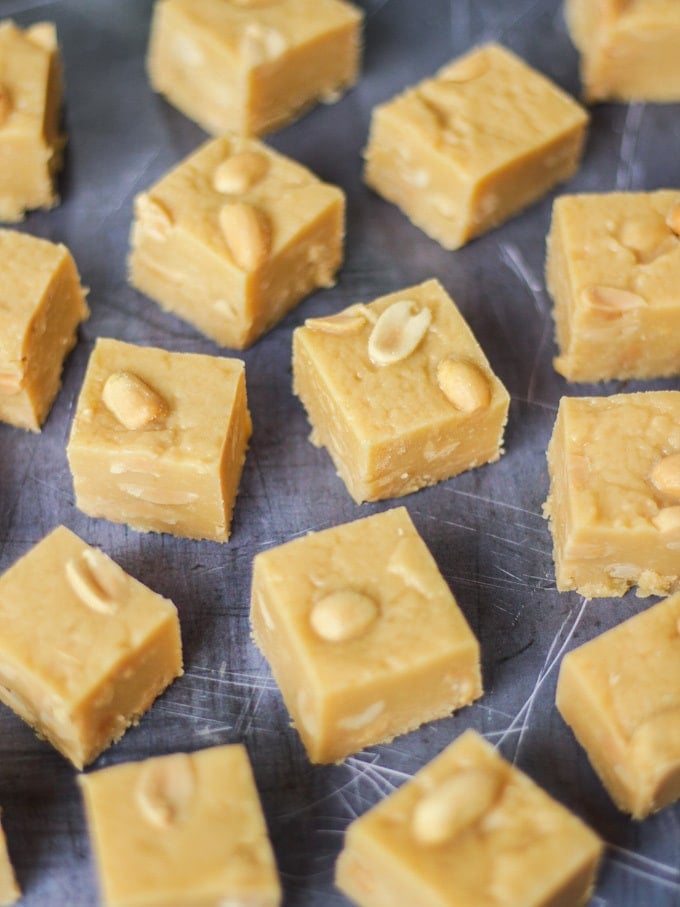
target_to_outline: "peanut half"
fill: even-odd
[[[67,561],[65,565],[66,577],[74,593],[80,601],[92,610],[101,614],[113,614],[124,599],[129,585],[129,579],[121,567],[97,549],[85,548],[80,555]]]
[[[314,604],[310,614],[310,623],[317,636],[328,642],[346,642],[363,635],[377,618],[380,611],[375,601],[363,593],[350,589],[342,589],[327,595]]]
[[[496,772],[481,768],[471,768],[462,771],[427,792],[417,803],[412,815],[412,832],[417,841],[425,846],[436,846],[450,841],[481,819],[490,809],[499,795],[502,780]]]
[[[382,312],[374,326],[368,340],[368,355],[373,364],[379,366],[390,365],[408,358],[417,348],[428,331],[432,317],[430,309],[425,307],[418,310],[414,301],[403,299],[392,304]]]
[[[336,335],[344,335],[357,333],[368,322],[375,323],[372,314],[365,304],[360,303],[349,307],[337,314],[323,317],[305,319],[305,326],[311,330]]]
[[[254,206],[241,202],[223,205],[219,215],[219,220],[223,235],[235,264],[242,270],[253,271],[267,259],[271,251],[272,239],[272,225],[266,214]]]
[[[489,406],[491,398],[491,388],[487,377],[478,366],[470,362],[450,357],[441,361],[438,365],[436,374],[439,387],[444,394],[457,410],[467,413],[471,413]]]
[[[662,493],[680,499],[680,452],[678,452],[664,457],[656,462],[650,473],[650,479],[653,485]]]
[[[217,192],[232,195],[242,195],[263,179],[269,168],[269,160],[264,154],[254,151],[244,151],[236,154],[219,164],[213,175],[213,186]]]
[[[182,752],[173,755],[148,761],[141,769],[134,793],[137,805],[145,820],[158,828],[165,829],[182,820],[194,798],[196,787],[195,771],[190,757]]]
[[[643,297],[636,293],[619,288],[593,285],[584,289],[581,296],[589,307],[598,311],[606,317],[617,318],[628,312],[634,312],[646,306],[647,302]]]
[[[105,382],[102,392],[102,401],[114,416],[127,430],[138,430],[168,413],[168,405],[164,398],[135,373],[127,371],[119,371],[111,374]]]

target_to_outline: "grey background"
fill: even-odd
[[[545,452],[560,395],[680,387],[678,380],[571,387],[553,371],[551,307],[542,276],[552,197],[455,254],[443,250],[360,183],[360,157],[372,107],[477,42],[499,39],[572,93],[578,93],[577,58],[565,31],[559,0],[363,0],[367,15],[365,62],[361,84],[335,106],[322,106],[269,140],[348,193],[347,256],[336,287],[309,298],[244,356],[254,429],[236,508],[232,539],[227,546],[138,533],[107,522],[90,520],[75,509],[65,452],[71,417],[89,353],[98,334],[175,350],[226,353],[126,285],[125,263],[132,198],[203,141],[204,133],[149,90],[143,67],[151,0],[4,0],[0,13],[26,24],[45,18],[56,20],[65,58],[69,144],[59,209],[30,215],[21,229],[68,244],[88,285],[92,316],[65,368],[63,390],[40,436],[0,424],[0,570],[4,570],[59,522],[108,552],[133,575],[176,602],[181,616],[186,673],[94,768],[173,751],[241,740],[248,746],[290,907],[347,904],[332,886],[333,867],[347,823],[391,791],[466,728],[475,727],[548,791],[590,823],[609,845],[592,904],[605,907],[680,905],[680,805],[638,824],[615,810],[552,704],[561,654],[653,603],[633,597],[592,602],[555,592],[549,532],[540,511],[547,492]],[[250,640],[247,619],[252,556],[298,535],[384,510],[393,502],[357,507],[336,477],[326,454],[310,446],[305,413],[290,391],[290,334],[303,320],[433,277],[439,277],[460,307],[513,398],[503,460],[403,499],[482,644],[485,695],[478,703],[440,722],[327,768],[309,765],[266,665]],[[7,709],[0,707],[0,799],[11,852],[27,905],[89,905],[97,903],[96,881],[74,769]],[[680,186],[680,106],[633,105],[595,107],[583,167],[569,185],[569,191]]]

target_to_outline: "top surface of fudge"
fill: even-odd
[[[0,135],[5,131],[33,132],[41,136],[45,127],[46,91],[52,56],[57,47],[56,27],[52,24],[45,22],[37,24],[25,30],[21,30],[10,20],[0,21],[0,58],[2,65],[0,72]]]
[[[378,115],[401,119],[418,132],[470,178],[478,178],[565,132],[587,122],[587,114],[577,103],[552,82],[500,45],[491,44],[475,50],[442,68],[435,77],[422,82],[378,109]]]
[[[210,30],[215,40],[230,51],[236,58],[248,63],[260,63],[263,58],[256,45],[264,33],[265,49],[268,41],[282,52],[292,43],[298,45],[313,39],[326,31],[361,19],[361,11],[344,0],[163,0],[199,25]]]
[[[66,247],[16,231],[0,229],[0,362],[21,362],[26,333],[43,302],[43,298],[58,268],[69,253]]]
[[[156,205],[159,231],[163,231],[163,224],[173,223],[221,256],[229,254],[219,215],[225,205],[235,201],[244,202],[266,213],[271,229],[271,246],[268,254],[272,257],[289,245],[307,225],[327,207],[330,199],[343,197],[342,190],[323,182],[305,167],[253,140],[222,137],[208,142],[164,177],[143,196]],[[228,172],[231,179],[228,183],[222,165],[242,154],[250,155],[250,166],[238,173],[232,163]]]

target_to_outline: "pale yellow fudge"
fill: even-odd
[[[223,346],[243,349],[254,342],[306,296],[318,288],[331,286],[343,255],[345,197],[341,189],[323,182],[304,167],[255,140],[222,137],[206,143],[135,200],[135,215],[131,234],[130,281],[137,288]]]
[[[252,425],[247,403],[244,363],[240,360],[197,354],[171,352],[100,337],[91,356],[78,402],[67,450],[73,480],[77,507],[89,515],[127,524],[140,531],[165,532],[185,537],[226,542],[229,538],[232,515]]]
[[[644,379],[680,374],[680,190],[664,190],[646,193],[636,192],[560,196],[554,203],[551,228],[547,243],[546,283],[554,301],[554,313],[559,354],[554,361],[555,369],[570,381],[581,382],[634,378]]]
[[[546,907],[578,907],[590,900],[603,843],[585,824],[504,759],[475,731],[467,731],[404,785],[349,826],[336,871],[337,886],[360,907]]]
[[[0,699],[44,737],[79,769],[92,761],[145,713],[156,698],[183,670],[179,624],[175,606],[130,576],[100,550],[89,546],[62,525],[52,532],[0,577]]]
[[[55,25],[48,22],[40,22],[22,30],[12,20],[0,21],[0,160],[0,221],[13,222],[22,220],[26,210],[53,207],[59,200],[54,185],[54,178],[62,163],[62,151],[65,140],[60,131],[60,115],[62,91],[61,65]]]
[[[2,827],[0,827],[0,907],[8,907],[18,901],[21,896],[21,891],[17,883],[13,867],[8,854],[5,836]]]
[[[312,426],[311,442],[325,448],[355,501],[371,501],[404,495],[500,457],[510,395],[495,374],[457,307],[437,280],[430,280],[366,304],[356,304],[333,316],[309,319],[294,332],[293,353],[294,391],[303,403]]]
[[[366,153],[365,182],[386,199],[396,204],[419,228],[445,248],[453,250],[499,224],[544,195],[549,189],[571,177],[579,165],[588,117],[585,111],[556,85],[500,45],[490,44],[473,50],[444,67],[437,74],[374,109]]]
[[[277,907],[281,902],[281,891],[273,855],[248,756],[243,745],[222,745],[189,754],[178,753],[102,769],[79,777],[85,800],[89,831],[98,866],[102,897],[105,907]]]
[[[574,0],[565,0],[565,15],[572,39],[581,53],[581,77],[586,100],[594,102],[608,100],[665,102],[680,101],[680,18],[676,0]]]
[[[267,659],[312,762],[336,762],[365,747],[384,742],[471,703],[482,694],[479,645],[426,546],[404,508],[399,508],[308,535],[257,555],[254,560],[251,605],[251,620],[255,641]]]
[[[543,511],[550,520],[557,587],[560,591],[576,590],[587,598],[623,595],[631,586],[637,585],[637,596],[664,595],[680,589],[680,391],[658,391],[593,398],[562,398],[548,450],[550,492]]]
[[[567,654],[562,661],[557,689],[557,707],[588,755],[589,759],[617,806],[638,820],[680,799],[680,594],[676,594],[626,621]]]
[[[48,414],[60,387],[62,369],[65,358],[75,344],[78,325],[90,315],[74,260],[66,247],[16,231],[0,229],[0,420],[22,428],[38,432]]]
[[[257,136],[282,127],[319,100],[334,101],[357,81],[360,58],[362,11],[344,0],[157,0],[154,10],[147,65],[152,86],[185,114],[212,134],[233,133]]]

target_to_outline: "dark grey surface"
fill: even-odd
[[[550,537],[540,509],[547,492],[545,450],[560,395],[680,387],[676,381],[572,388],[552,371],[552,319],[542,275],[551,198],[455,254],[444,251],[360,183],[360,157],[372,107],[479,41],[498,38],[571,92],[578,92],[576,55],[566,35],[558,0],[363,0],[368,17],[362,84],[336,105],[317,109],[270,141],[346,190],[349,204],[346,264],[334,289],[315,294],[244,355],[254,430],[236,508],[232,539],[226,546],[137,533],[102,520],[93,521],[75,510],[65,451],[71,417],[89,353],[97,335],[185,351],[225,352],[127,286],[125,264],[132,198],[203,141],[204,133],[149,91],[143,69],[151,0],[4,0],[0,13],[27,24],[45,17],[56,20],[65,56],[69,145],[61,208],[30,216],[21,229],[68,244],[90,289],[92,316],[66,366],[62,392],[40,437],[0,424],[0,570],[4,570],[60,521],[109,553],[136,577],[177,603],[182,624],[186,673],[94,768],[168,752],[242,740],[250,753],[284,884],[286,907],[338,907],[347,903],[332,887],[333,866],[347,823],[405,780],[463,730],[473,726],[559,800],[582,816],[609,844],[593,903],[599,907],[677,907],[680,903],[680,805],[638,824],[616,811],[553,706],[557,670],[563,653],[652,603],[632,597],[590,603],[554,590]],[[249,640],[247,615],[253,554],[308,531],[342,523],[392,505],[354,505],[324,454],[309,444],[306,417],[290,390],[290,333],[305,319],[433,277],[439,277],[459,305],[513,398],[503,460],[403,499],[481,642],[486,694],[477,704],[387,745],[362,752],[339,766],[312,767],[306,758],[266,665]],[[0,805],[26,907],[96,904],[96,881],[74,769],[7,709],[0,707]],[[596,107],[582,169],[568,190],[671,187],[680,185],[680,106],[637,105]]]

